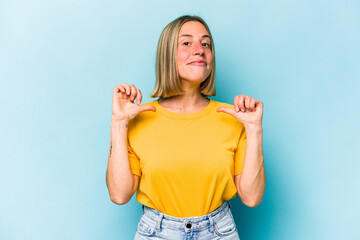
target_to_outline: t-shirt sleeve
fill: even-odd
[[[130,166],[133,174],[140,176],[141,176],[140,160],[139,159],[138,154],[137,156],[133,148],[130,147],[128,143],[128,151]]]
[[[244,163],[246,144],[246,134],[244,126],[241,131],[241,132],[238,144],[237,149],[235,153],[234,160],[235,161],[234,168],[234,175],[237,175],[242,173]]]

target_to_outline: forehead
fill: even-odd
[[[186,34],[193,35],[209,35],[208,31],[206,29],[203,24],[197,21],[190,21],[185,23],[184,23],[181,28],[179,33],[179,37],[182,35]]]

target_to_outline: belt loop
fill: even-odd
[[[231,207],[231,205],[229,201],[227,201],[229,206],[230,209]]]
[[[160,219],[158,221],[156,225],[157,230],[160,232],[160,231],[162,220],[164,216],[164,215],[162,212],[160,215]]]
[[[142,205],[142,209],[144,212],[144,205]]]
[[[210,223],[210,228],[209,229],[212,234],[214,231],[214,227],[215,225],[213,219],[211,215],[208,216]]]

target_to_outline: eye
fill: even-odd
[[[190,45],[190,42],[184,42],[183,45],[188,46]]]
[[[202,43],[202,45],[206,47],[210,47],[210,44],[208,43]]]

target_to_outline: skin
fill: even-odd
[[[183,94],[160,100],[159,104],[168,110],[183,113],[189,113],[198,111],[207,106],[209,102],[209,100],[203,97],[200,92],[200,85],[209,75],[211,71],[212,53],[210,49],[210,41],[209,34],[204,26],[200,22],[194,21],[183,23],[179,33],[177,55],[177,67],[182,88],[186,92]]]
[[[127,132],[128,122],[139,113],[145,111],[156,111],[155,107],[149,105],[145,106],[140,106],[142,95],[140,89],[136,89],[133,84],[123,83],[114,87],[113,100],[111,130],[111,138],[110,147],[106,177],[106,182],[111,200],[117,204],[124,204],[129,201],[136,191],[139,181],[139,176],[133,174],[130,167],[127,142]],[[135,104],[135,99],[136,97],[137,104]]]
[[[115,86],[113,96],[113,105],[111,129],[111,141],[106,180],[111,200],[118,204],[124,204],[130,200],[137,188],[139,180],[139,176],[132,174],[129,162],[127,146],[127,123],[139,113],[143,111],[157,111],[152,105],[140,106],[142,98],[141,91],[132,84],[123,83],[120,85]],[[184,94],[164,99],[158,103],[170,111],[185,113],[189,113],[199,111],[204,108],[209,104],[209,100],[202,96],[200,90],[200,83],[208,77],[211,71],[212,54],[209,46],[210,40],[207,36],[209,34],[204,26],[200,23],[196,21],[191,21],[185,23],[180,30],[178,42],[177,57],[177,66],[182,87],[185,92]],[[223,107],[216,109],[221,114],[229,114],[234,117],[244,125],[246,133],[247,139],[244,165],[242,174],[234,176],[234,181],[237,189],[237,193],[241,200],[249,207],[254,207],[260,204],[264,194],[265,186],[265,174],[262,145],[262,127],[263,103],[259,100],[243,95],[234,96],[234,109]]]

